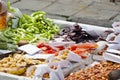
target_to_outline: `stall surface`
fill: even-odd
[[[78,22],[88,24],[98,25],[100,26],[111,27],[111,24],[115,21],[116,21],[120,20],[120,2],[119,2],[120,0],[116,0],[116,2],[115,3],[111,2],[109,1],[111,0],[74,0],[74,3],[73,0],[28,0],[30,1],[26,0],[4,0],[5,2],[10,1],[11,1],[12,5],[12,6],[17,7],[24,13],[30,14],[34,12],[34,11],[41,10],[47,12],[48,16],[49,17],[55,19],[66,20]]]

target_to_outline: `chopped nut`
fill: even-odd
[[[67,80],[108,80],[108,75],[112,70],[116,69],[120,69],[120,64],[115,63],[106,61],[102,61],[104,62],[100,62],[100,64],[98,64],[90,68],[87,68],[83,70],[78,71],[69,75],[69,76],[64,79]]]

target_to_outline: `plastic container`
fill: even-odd
[[[0,1],[0,30],[2,30],[6,28],[7,24],[7,6],[5,2],[1,0]]]

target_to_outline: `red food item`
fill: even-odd
[[[93,48],[97,48],[99,46],[95,43],[85,43],[81,44],[78,44],[78,47],[81,48],[87,48],[92,49]]]
[[[58,51],[52,50],[47,50],[43,52],[46,52],[44,53],[51,54],[55,54],[55,56],[58,56]]]
[[[77,48],[81,48],[88,49],[88,50],[97,48],[99,46],[95,43],[81,43],[83,44],[78,44],[70,46],[68,49],[71,50],[76,50]]]
[[[51,48],[48,44],[44,43],[40,43],[36,46],[39,48],[42,48],[46,50],[52,49]]]
[[[85,53],[87,50],[83,48],[75,48],[77,49],[73,51],[78,54]]]
[[[40,43],[38,44],[37,45],[38,48],[44,47],[45,43]]]
[[[56,46],[56,48],[58,48],[60,50],[64,50],[66,48],[63,46]]]
[[[78,48],[72,52],[74,52],[74,53],[79,55],[80,56],[84,59],[87,58],[88,53],[87,49],[82,48]]]
[[[57,57],[58,53],[58,49],[54,47],[49,45],[50,44],[44,43],[40,43],[36,46],[39,48],[43,50],[43,52],[45,52],[47,54],[55,54]]]
[[[89,52],[92,52],[90,51],[98,47],[99,46],[95,43],[81,43],[83,44],[78,44],[70,46],[68,49],[72,51],[76,54],[77,54],[83,58],[86,58],[87,57]]]
[[[72,45],[74,46],[70,46],[68,49],[72,51],[76,50],[77,46],[78,45]]]

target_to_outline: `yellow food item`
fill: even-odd
[[[26,67],[14,67],[16,68],[11,68],[7,70],[7,73],[19,75],[24,74],[26,70]]]
[[[36,68],[35,66],[30,66],[32,67],[27,69],[30,69],[28,71],[30,72],[26,72],[26,76],[29,77],[35,76],[34,75]]]
[[[44,63],[45,62],[40,61],[42,60],[36,60],[31,58],[27,58],[23,56],[25,55],[23,53],[19,54],[20,53],[14,53],[16,54],[12,54],[7,57],[6,57],[1,60],[0,61],[0,72],[3,72],[17,75],[24,75],[26,72],[26,70],[29,66],[36,65]],[[35,69],[34,70],[33,69],[31,73],[30,71],[31,76],[34,76],[32,74],[34,73]]]
[[[12,74],[20,75],[24,73],[25,73],[26,69],[26,67],[16,67],[8,68],[10,67],[7,68],[3,67],[5,68],[0,68],[0,71],[3,72],[9,73]]]
[[[60,56],[60,58],[65,59],[66,59],[69,53],[69,50],[64,50]]]

